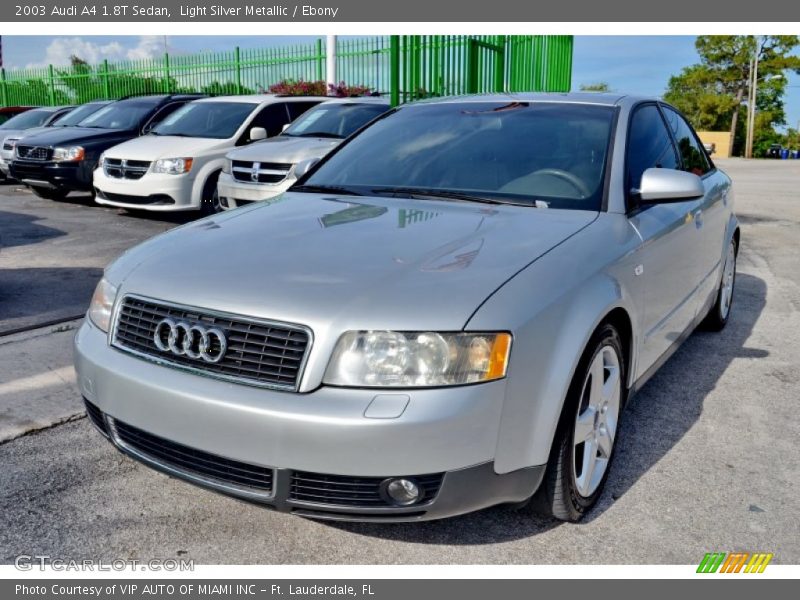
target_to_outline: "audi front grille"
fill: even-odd
[[[124,179],[137,180],[142,178],[150,168],[151,162],[149,161],[118,159],[106,158],[104,162],[104,172],[108,177],[120,179]]]
[[[231,170],[233,178],[237,181],[247,183],[263,183],[274,184],[283,181],[288,175],[293,165],[289,163],[255,162],[233,160]]]
[[[17,158],[24,159],[42,161],[46,161],[52,159],[52,149],[46,147],[42,147],[26,145],[16,145],[16,154]]]
[[[311,331],[301,326],[275,322],[160,302],[128,294],[122,300],[117,314],[112,345],[119,349],[159,363],[230,381],[290,391],[297,391],[311,342]],[[224,340],[216,334],[205,340],[210,345],[205,360],[197,350],[183,354],[180,344],[181,340],[176,340],[176,353],[165,346],[170,323],[185,335],[186,327],[196,326],[195,332],[222,332]],[[223,342],[225,347],[220,357],[218,353]],[[159,335],[162,341],[157,346],[156,339]],[[213,354],[214,361],[207,360]]]

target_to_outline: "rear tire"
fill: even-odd
[[[721,279],[715,302],[708,314],[704,319],[702,323],[702,327],[707,330],[714,331],[721,331],[726,325],[729,319],[733,300],[733,293],[735,285],[736,269],[736,264],[738,253],[738,246],[735,239],[731,239],[726,255]]]
[[[594,506],[601,494],[609,473],[618,432],[620,416],[626,397],[626,366],[621,338],[617,330],[610,324],[604,324],[593,334],[582,356],[570,385],[555,436],[543,482],[529,504],[534,512],[564,521],[577,522]]]
[[[204,186],[201,204],[201,212],[203,216],[208,216],[222,212],[224,209],[220,206],[217,184],[220,172],[210,175]]]
[[[39,197],[45,199],[52,200],[56,201],[65,199],[69,192],[64,190],[58,189],[54,189],[38,187],[31,187],[32,192]]]

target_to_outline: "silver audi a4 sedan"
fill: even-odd
[[[599,94],[517,94],[462,97],[410,104],[387,112],[316,164],[297,165],[303,177],[281,198],[184,225],[133,248],[107,268],[74,344],[78,381],[91,421],[119,450],[153,468],[204,487],[303,516],[338,520],[409,521],[443,518],[503,503],[523,504],[561,520],[577,521],[597,502],[609,473],[626,402],[699,324],[718,331],[730,318],[739,236],[730,179],[712,163],[694,131],[674,108],[655,99]]]

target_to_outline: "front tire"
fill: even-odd
[[[735,239],[732,239],[729,244],[723,268],[723,272],[715,303],[712,307],[702,323],[703,328],[712,331],[721,331],[726,325],[729,319],[733,300],[733,293],[735,285],[736,269],[736,264],[738,253],[738,246]]]
[[[44,199],[52,200],[56,201],[65,199],[69,192],[59,189],[54,189],[38,187],[31,187],[32,192],[37,196]]]
[[[208,216],[220,213],[223,209],[220,203],[218,193],[217,184],[220,173],[218,172],[209,177],[204,186],[201,204],[201,212],[203,216]]]
[[[601,494],[609,472],[618,431],[620,415],[625,399],[626,370],[621,338],[617,330],[611,324],[604,324],[595,332],[582,356],[570,386],[558,426],[543,482],[531,502],[533,511],[564,521],[577,522],[594,506]]]

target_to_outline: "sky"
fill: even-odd
[[[572,85],[575,90],[582,84],[607,82],[614,91],[657,96],[663,94],[670,76],[698,60],[693,36],[575,36]],[[167,36],[96,36],[2,36],[4,66],[8,69],[66,63],[72,53],[91,63],[104,60],[143,59],[162,55],[166,46],[170,52],[187,53],[226,50],[238,45],[243,48],[279,46],[310,41],[316,37],[288,36]],[[786,99],[787,125],[800,128],[800,76],[790,74]]]

